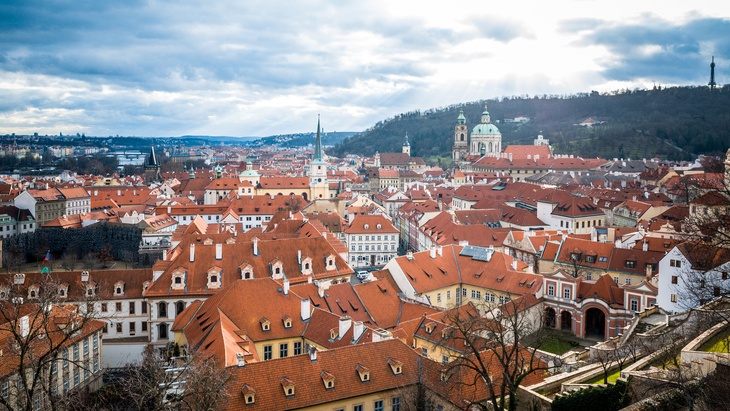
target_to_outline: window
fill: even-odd
[[[619,277],[614,277],[614,281],[617,285],[619,282]]]
[[[74,371],[74,386],[75,386],[79,385],[80,381],[80,377],[79,368],[75,368]]]
[[[444,365],[448,364],[449,360],[449,359],[448,355],[442,355],[442,365]]]
[[[625,280],[625,284],[628,285],[632,284],[631,283],[631,279],[630,278],[626,278]]]
[[[132,302],[129,302],[129,314],[135,314],[136,308],[136,304],[133,300]]]
[[[681,260],[670,259],[670,267],[682,268],[681,267]]]
[[[146,314],[147,312],[147,303],[143,301],[141,305],[141,312],[142,314]]]
[[[728,273],[729,272],[722,272],[722,280],[727,280],[729,278]]]
[[[101,312],[107,312],[108,310],[108,304],[106,303],[101,303]]]
[[[178,301],[175,305],[176,311],[176,315],[180,315],[185,308],[186,304],[182,301]]]
[[[547,290],[547,294],[550,296],[554,296],[555,294],[555,288],[553,284],[548,284]]]
[[[446,299],[449,300],[451,299],[451,291],[449,290],[447,290],[446,295]]]
[[[280,346],[280,351],[279,356],[280,358],[284,358],[288,356],[288,343],[281,343]]]
[[[264,348],[264,360],[271,360],[272,358],[272,346],[270,345],[265,345]]]
[[[141,323],[141,331],[143,332],[147,332],[148,328],[147,322],[142,321],[144,322]]]
[[[428,349],[425,347],[421,347],[422,351],[422,356],[427,357],[428,355]]]
[[[89,340],[87,339],[85,339],[83,343],[83,350],[84,356],[88,356],[89,354]]]
[[[8,381],[4,381],[0,386],[0,396],[4,397],[2,398],[7,398],[9,395],[9,383]]]
[[[716,286],[713,289],[713,295],[714,297],[718,297],[721,296],[721,291],[720,287]]]
[[[302,342],[294,342],[293,345],[293,355],[301,355],[302,351]]]
[[[676,303],[677,301],[677,295],[675,294],[671,294],[671,295],[670,299],[672,303]]]
[[[400,411],[401,409],[401,401],[400,397],[393,397],[392,400],[392,411]]]
[[[98,340],[99,342],[98,335],[96,334],[94,334],[93,339],[93,348],[94,350],[98,349]]]
[[[462,296],[465,297],[467,296],[467,292],[466,288],[462,288]]]
[[[121,312],[122,310],[122,304],[121,302],[117,302],[116,304],[115,302],[115,309],[117,312]]]
[[[161,318],[167,318],[167,303],[163,302],[160,302],[158,305],[158,316]]]
[[[98,357],[95,356],[93,362],[93,369],[95,373],[98,372],[99,368],[99,361]]]
[[[117,323],[116,324],[116,332],[118,333],[122,333],[122,324],[123,323],[119,322]]]
[[[491,293],[485,293],[485,301],[488,302],[495,302],[495,295]]]
[[[441,293],[438,293],[437,296],[437,302],[441,302]]]
[[[353,407],[353,411],[363,411],[363,405],[359,404],[361,405],[356,405]]]
[[[73,360],[75,360],[75,361],[79,359],[79,348],[78,344],[75,344],[73,347]]]
[[[382,400],[378,400],[374,402],[374,411],[384,411],[384,401]]]
[[[129,330],[130,334],[135,334],[136,332],[136,322],[130,322],[129,325]]]
[[[633,311],[637,311],[639,310],[639,306],[638,301],[636,298],[632,298],[630,301],[630,310]]]
[[[568,299],[572,298],[571,297],[571,290],[569,287],[565,287],[563,291],[563,298]]]
[[[678,276],[672,276],[671,281],[672,284],[678,284]]]

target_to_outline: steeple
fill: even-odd
[[[410,144],[408,140],[408,136],[407,131],[405,135],[405,140],[403,145],[402,148],[402,153],[407,154],[410,156]]]
[[[708,84],[711,90],[714,90],[716,83],[714,77],[714,68],[715,70],[714,56],[712,56],[712,59],[710,67],[711,69],[711,74],[710,81]]]
[[[458,116],[457,119],[457,124],[466,124],[466,120],[462,109],[461,108]]]
[[[314,157],[313,160],[316,161],[322,161],[323,157],[321,141],[320,121],[320,117],[318,114],[318,120],[316,138]]]

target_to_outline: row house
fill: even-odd
[[[70,309],[53,304],[45,308],[42,314],[38,308],[34,310],[27,309],[24,316],[20,318],[4,318],[4,322],[0,328],[0,343],[3,347],[3,364],[0,368],[0,394],[4,405],[9,409],[51,409],[50,397],[67,393],[73,390],[81,390],[94,391],[102,386],[102,334],[103,322],[95,320],[83,320]],[[45,375],[40,376],[43,388],[35,391],[30,399],[26,393],[21,393],[29,384],[28,377],[32,378],[39,364],[23,364],[32,358],[41,358],[49,354],[49,350],[57,351],[58,359],[45,366]],[[21,357],[13,347],[21,337],[46,333],[46,344],[37,344],[33,357],[26,354]],[[8,331],[7,326],[18,327],[18,333]],[[25,380],[20,376],[25,373]],[[3,300],[1,304],[9,304]]]
[[[694,242],[685,242],[672,248],[659,262],[658,289],[658,305],[664,310],[675,313],[701,306],[716,298],[727,295],[730,288],[730,250]]]
[[[437,203],[433,201],[419,202],[421,203],[411,202],[407,203],[400,207],[398,211],[397,216],[394,220],[394,224],[398,228],[400,235],[400,247],[403,249],[414,250],[418,250],[419,244],[420,226],[441,212]]]
[[[519,296],[530,294],[540,297],[542,281],[542,276],[525,272],[527,265],[503,253],[497,252],[493,249],[471,246],[457,246],[451,245],[395,258],[385,266],[406,297],[442,308],[453,308],[471,302],[484,312],[497,305],[501,305]]]
[[[365,267],[375,267],[384,265],[393,258],[397,256],[398,250],[398,241],[399,231],[384,215],[366,215],[355,217],[350,225],[345,228],[346,243],[349,254],[349,265],[356,268]]]
[[[633,200],[627,200],[615,207],[612,212],[613,218],[613,225],[624,227],[635,227],[642,221],[647,221],[661,214],[669,208],[669,205],[657,206],[646,202]]]
[[[89,195],[84,188],[52,188],[43,190],[25,190],[16,197],[14,202],[16,207],[29,210],[39,226],[56,218],[67,215],[82,214],[90,212],[91,208]]]
[[[272,240],[260,240],[256,237],[248,241],[238,242],[234,233],[229,233],[224,241],[219,235],[214,239],[205,234],[187,235],[167,256],[167,260],[157,262],[153,268],[153,282],[144,293],[152,305],[151,314],[151,341],[158,345],[171,343],[170,328],[177,316],[192,302],[209,298],[237,281],[266,277],[279,281],[286,279],[292,283],[316,281],[348,282],[354,271],[323,236],[316,236],[300,238],[284,238]]]
[[[544,299],[544,325],[549,328],[554,328],[572,333],[581,338],[604,340],[616,337],[624,333],[630,326],[636,314],[656,305],[657,299],[657,288],[648,281],[642,281],[638,284],[617,285],[610,274],[604,274],[593,280],[587,280],[580,276],[576,277],[561,270],[552,273],[544,273],[542,294]]]
[[[599,208],[587,197],[575,197],[565,191],[555,190],[550,195],[538,200],[537,201],[537,217],[548,225],[553,229],[565,230],[570,233],[579,234],[587,234],[591,232],[592,227],[601,226],[605,224],[606,217],[603,211]]]
[[[659,272],[659,261],[664,257],[665,251],[649,251],[647,242],[642,242],[641,248],[619,248],[616,243],[606,242],[596,242],[585,239],[567,236],[560,241],[550,241],[546,243],[539,261],[539,268],[541,273],[550,272],[561,269],[576,277],[580,276],[588,280],[594,280],[605,273],[609,274],[616,284],[635,285],[645,280],[649,280]]]
[[[0,238],[7,238],[16,234],[34,232],[36,228],[36,222],[29,209],[21,209],[15,206],[0,206]]]
[[[4,276],[0,288],[0,299],[7,298],[11,291],[11,287],[31,301],[38,298],[44,292],[42,288],[51,285],[56,288],[58,302],[78,304],[81,309],[86,310],[91,307],[93,311],[93,317],[103,322],[102,336],[105,340],[102,366],[107,367],[117,367],[125,365],[129,362],[141,357],[144,347],[149,341],[149,322],[150,312],[148,303],[143,296],[143,291],[152,281],[152,272],[150,269],[75,271],[50,272],[50,282],[44,273],[23,273]]]

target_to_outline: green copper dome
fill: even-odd
[[[488,123],[480,123],[474,127],[472,131],[472,135],[476,135],[497,134],[501,134],[498,128],[494,124]]]

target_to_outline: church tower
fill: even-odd
[[[410,144],[408,140],[408,135],[406,131],[405,140],[405,141],[402,147],[402,152],[403,154],[407,154],[410,158],[411,151],[410,153]]]
[[[453,162],[462,161],[468,153],[468,138],[467,134],[468,132],[466,124],[466,120],[462,110],[460,110],[454,133],[454,141],[452,151],[452,158]]]
[[[472,155],[477,155],[493,157],[499,157],[501,150],[501,143],[502,138],[501,133],[495,125],[491,123],[491,119],[486,102],[481,119],[481,123],[476,126],[472,129],[469,153]]]
[[[315,147],[314,156],[312,161],[310,164],[310,169],[309,173],[310,177],[310,190],[311,198],[306,199],[312,201],[318,199],[329,199],[329,186],[327,176],[327,164],[323,159],[321,136],[320,120],[318,115],[318,120]]]

